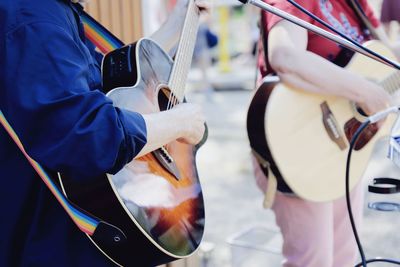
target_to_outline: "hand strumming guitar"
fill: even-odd
[[[205,129],[205,117],[200,106],[196,104],[183,103],[174,108],[172,111],[176,113],[176,116],[181,116],[182,123],[180,123],[183,127],[182,132],[182,136],[177,140],[185,143],[196,145],[201,141],[204,135]]]
[[[195,145],[201,141],[205,131],[205,117],[199,105],[188,103],[182,103],[169,110],[157,113],[145,114],[143,117],[146,123],[147,133],[147,143],[136,157],[137,158],[142,156],[162,146],[175,140]]]
[[[362,100],[357,103],[362,110],[368,115],[372,115],[389,107],[391,103],[391,99],[389,94],[379,85],[369,81],[365,80],[365,85],[361,88],[359,87],[358,89]]]

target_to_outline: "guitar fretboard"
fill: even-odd
[[[199,10],[194,1],[190,0],[188,3],[188,9],[186,15],[184,24],[173,67],[169,81],[169,87],[177,99],[181,102],[183,101],[186,82],[191,63],[197,35],[199,19]]]
[[[400,71],[397,71],[390,75],[386,78],[380,83],[383,88],[390,94],[392,94],[396,92],[400,87]]]

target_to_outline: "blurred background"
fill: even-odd
[[[257,25],[260,12],[253,7],[240,5],[239,1],[223,0],[213,0],[211,13],[201,21],[191,70],[188,79],[187,100],[202,105],[207,117],[209,132],[208,140],[198,153],[197,164],[204,194],[206,209],[206,230],[203,242],[196,255],[187,260],[174,263],[169,266],[204,267],[259,267],[278,266],[281,259],[280,248],[282,240],[272,212],[262,208],[263,195],[256,186],[253,176],[246,126],[247,109],[255,89],[256,71],[256,43],[259,37]],[[177,0],[92,0],[86,9],[114,33],[126,42],[132,42],[143,36],[149,36],[162,24]],[[367,204],[372,201],[394,201],[400,203],[400,196],[377,196],[366,192],[365,220],[361,235],[361,239],[365,247],[367,257],[383,257],[400,258],[400,235],[398,231],[400,224],[400,212],[385,213],[368,209]],[[368,169],[366,183],[375,175],[389,175],[400,178],[400,171],[386,157],[388,143],[384,140],[378,144]],[[394,21],[386,25],[392,41],[398,39],[399,25]],[[381,0],[369,0],[373,6],[378,17],[380,16]]]

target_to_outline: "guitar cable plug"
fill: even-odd
[[[367,120],[371,123],[375,123],[382,119],[383,119],[391,113],[398,113],[400,109],[400,107],[398,106],[392,106],[386,109],[376,113],[368,117]]]

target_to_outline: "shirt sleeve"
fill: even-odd
[[[377,28],[380,26],[380,22],[376,15],[375,14],[372,8],[368,2],[367,0],[359,0],[359,2],[365,14],[371,23],[373,27]]]
[[[268,48],[264,48],[264,44],[268,38],[268,33],[272,28],[274,26],[283,19],[269,12],[261,11],[261,26],[264,32],[263,36],[261,38],[262,41],[259,42],[259,55],[257,64],[262,78],[263,77],[273,72],[269,65],[268,59],[265,55],[265,53]],[[302,12],[294,6],[288,2],[283,0],[262,0],[266,3],[271,5],[276,8],[295,16],[307,22],[312,23],[315,21],[307,15]],[[316,5],[315,1],[303,0],[297,0],[296,2],[312,13],[315,13],[315,9]]]
[[[46,22],[37,22],[21,26],[6,36],[6,86],[3,99],[5,115],[22,141],[29,155],[45,167],[54,171],[59,171],[72,176],[92,177],[106,173],[114,173],[121,169],[126,163],[130,162],[146,143],[146,127],[144,119],[140,114],[114,107],[112,101],[99,90],[91,90],[89,86],[91,73],[88,53],[78,45],[74,36],[63,28],[54,24]]]
[[[302,12],[290,3],[288,1],[278,0],[262,0],[265,2],[279,9],[297,17],[307,22],[312,23],[314,20]],[[266,31],[268,31],[280,21],[282,20],[282,18],[271,13],[263,11],[262,19],[262,23]],[[305,0],[297,0],[296,2],[312,13],[314,13],[315,5],[315,1]]]

